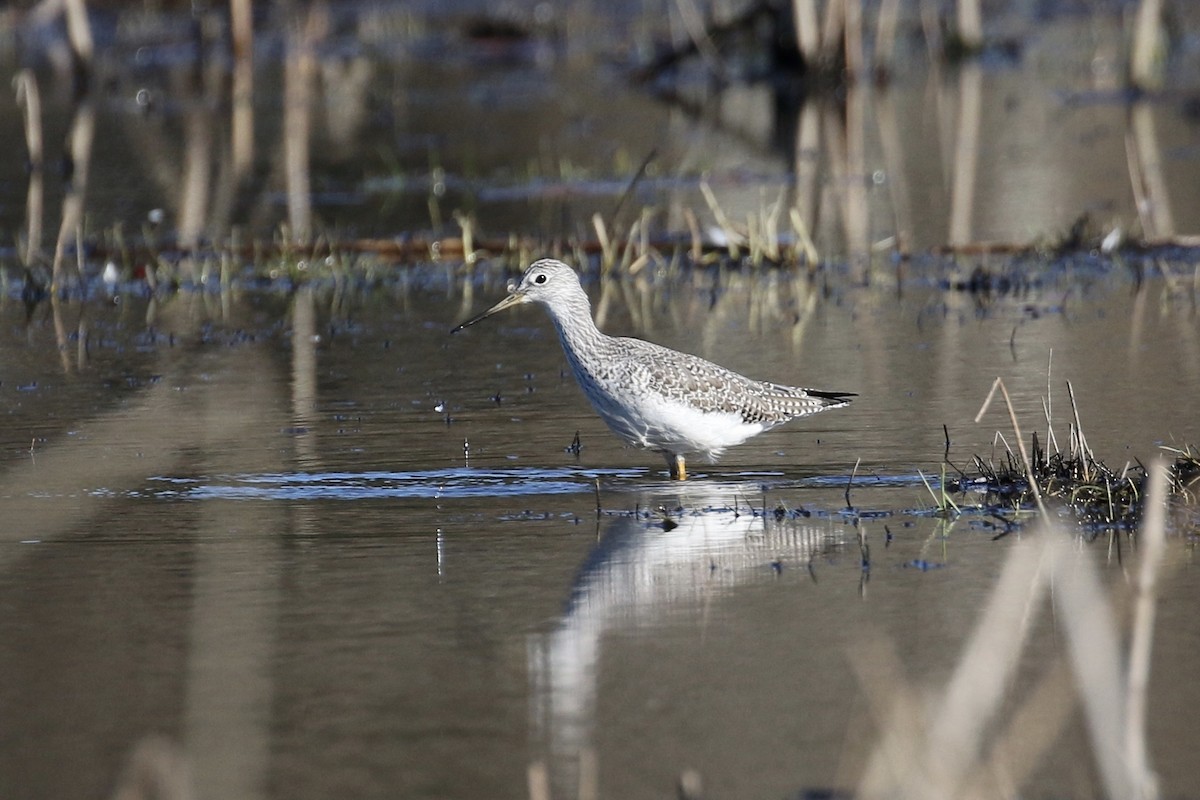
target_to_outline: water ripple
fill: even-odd
[[[403,472],[380,471],[356,472],[236,474],[191,478],[160,476],[151,479],[146,495],[162,499],[205,500],[213,499],[236,500],[349,500],[411,498],[425,499],[538,495],[593,492],[596,478],[635,478],[643,473],[639,469],[552,469],[530,468],[496,469],[450,468],[448,469]]]

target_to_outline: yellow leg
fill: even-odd
[[[674,463],[671,469],[672,478],[682,481],[687,479],[687,473],[685,461],[685,457],[680,454],[676,454],[673,459]]]

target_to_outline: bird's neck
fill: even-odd
[[[564,350],[572,362],[578,362],[585,354],[596,352],[596,345],[606,337],[596,326],[592,316],[590,304],[586,294],[581,289],[577,294],[573,294],[568,300],[548,309]]]

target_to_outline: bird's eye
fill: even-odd
[[[534,283],[539,284],[544,284],[548,277],[544,274],[538,274],[534,279]]]

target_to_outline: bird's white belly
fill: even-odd
[[[746,423],[740,414],[728,412],[705,412],[680,403],[673,403],[652,392],[633,405],[623,405],[607,402],[607,398],[595,398],[594,405],[598,413],[615,433],[628,443],[636,446],[678,454],[699,453],[710,459],[715,459],[727,448],[738,444],[765,429],[761,423]]]

